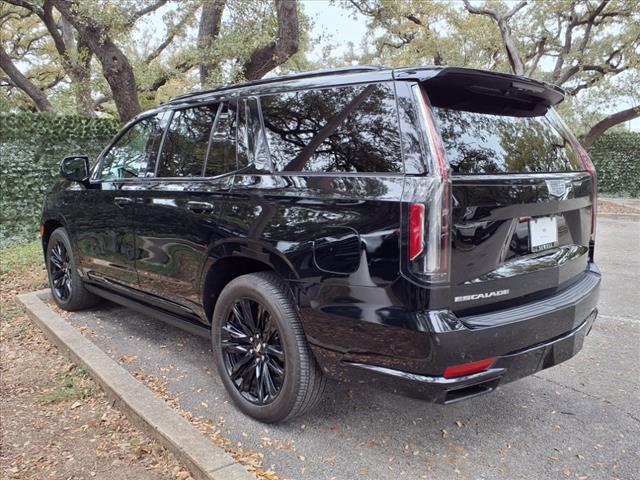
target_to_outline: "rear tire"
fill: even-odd
[[[77,264],[68,234],[63,227],[58,227],[49,238],[46,250],[46,266],[51,290],[54,301],[61,308],[68,311],[74,311],[92,307],[99,303],[99,298],[86,290],[84,283],[77,271]]]
[[[217,300],[212,320],[212,346],[219,373],[227,391],[240,410],[253,418],[266,423],[281,422],[303,414],[316,406],[321,398],[326,381],[309,348],[291,296],[285,283],[273,272],[259,272],[240,276],[230,282],[223,290]]]

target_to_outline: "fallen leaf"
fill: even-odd
[[[442,435],[443,438],[447,438],[448,437],[448,433],[447,431],[443,429],[442,431],[441,429]]]
[[[462,427],[463,425],[461,421],[455,421],[455,423],[458,427]]]
[[[561,426],[558,424],[552,424],[552,428],[557,429],[561,429]]]
[[[135,361],[139,358],[138,357],[137,355],[121,355],[119,358],[120,361],[124,363],[130,363]]]
[[[564,477],[566,478],[570,476],[571,472],[569,468],[565,467],[564,467],[562,471]]]
[[[78,400],[71,405],[70,409],[75,409],[81,406],[82,404],[82,402]]]

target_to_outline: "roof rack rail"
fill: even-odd
[[[363,66],[351,66],[341,67],[311,71],[294,73],[287,75],[264,78],[240,84],[229,84],[213,89],[202,90],[185,94],[171,98],[165,103],[171,103],[175,101],[185,99],[204,94],[217,92],[239,87],[258,85],[289,80],[310,78],[342,73],[356,73],[360,72],[382,70],[387,67],[379,66],[361,65]]]

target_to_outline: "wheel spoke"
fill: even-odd
[[[233,314],[235,318],[237,324],[245,333],[249,338],[255,334],[254,330],[245,318],[245,314],[244,311],[239,304],[236,303],[233,307]]]
[[[278,379],[282,380],[284,377],[284,369],[279,365],[272,359],[271,358],[267,360],[267,365],[270,370]]]
[[[276,359],[280,362],[284,362],[284,352],[281,346],[273,345],[269,345],[266,351],[268,355],[275,358]]]
[[[257,391],[257,396],[259,404],[264,404],[265,400],[264,380],[264,368],[261,362],[256,363],[255,372]]]
[[[246,299],[242,299],[240,302],[240,309],[245,323],[249,328],[251,332],[255,334],[257,331],[256,321],[254,316],[252,307],[250,302]]]
[[[230,375],[231,379],[235,381],[241,376],[243,376],[246,370],[248,369],[250,361],[254,358],[248,351],[247,353],[233,365]]]
[[[267,368],[264,368],[263,375],[263,381],[264,387],[269,398],[274,398],[277,393],[277,389],[274,383],[271,373],[270,369],[267,363]]]
[[[235,326],[228,322],[222,328],[223,332],[227,333],[229,336],[239,343],[250,344],[248,335],[241,331]]]
[[[238,354],[242,355],[246,354],[249,350],[249,346],[245,344],[241,344],[241,343],[230,340],[222,340],[222,349],[230,354]]]

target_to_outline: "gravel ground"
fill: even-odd
[[[230,404],[212,363],[208,342],[121,307],[107,303],[95,310],[69,315],[69,320],[139,378],[153,378],[162,385],[162,394],[197,422],[209,421],[229,443],[262,460],[263,468],[274,470],[281,478],[300,479],[421,479],[514,479],[518,478],[635,479],[640,471],[640,380],[636,370],[640,357],[639,289],[640,257],[637,249],[640,236],[640,222],[601,218],[598,225],[597,260],[604,274],[600,316],[579,355],[564,364],[499,389],[496,393],[451,406],[434,405],[378,391],[365,385],[349,386],[331,382],[322,404],[315,412],[284,425],[266,426],[245,417]]]

